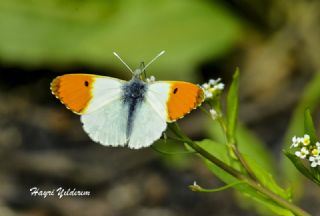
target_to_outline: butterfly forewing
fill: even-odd
[[[202,103],[204,99],[204,93],[202,89],[198,86],[194,84],[186,82],[178,81],[163,81],[161,82],[156,82],[149,87],[150,91],[154,93],[154,95],[158,98],[157,102],[162,104],[162,109],[165,108],[166,110],[166,122],[173,122],[183,117]]]
[[[89,113],[93,111],[98,109],[114,100],[119,100],[121,96],[121,87],[125,81],[109,77],[100,76],[96,75],[82,74],[69,74],[61,76],[54,79],[51,84],[51,90],[54,95],[69,109],[74,112],[78,114],[82,114]]]

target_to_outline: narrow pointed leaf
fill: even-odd
[[[234,141],[235,137],[236,126],[237,122],[238,108],[238,97],[239,77],[239,69],[237,68],[233,76],[233,80],[228,93],[227,98],[227,135],[229,140]]]
[[[309,179],[315,183],[320,186],[320,181],[319,176],[317,179],[317,176],[309,169],[311,168],[307,168],[300,158],[296,157],[295,155],[290,153],[286,151],[283,153],[286,155],[296,168],[296,169],[300,171],[300,173],[304,175],[305,177]]]

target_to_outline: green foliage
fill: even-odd
[[[276,173],[275,167],[274,160],[271,153],[262,141],[251,131],[242,124],[238,124],[236,134],[238,146],[239,149],[243,154],[248,155],[256,160],[258,164],[259,164],[270,173]],[[212,122],[211,119],[208,127],[209,137],[218,142],[223,143],[225,142],[225,136],[222,132],[221,128],[219,126],[218,122]]]
[[[259,193],[253,188],[246,184],[238,184],[233,187],[244,195],[249,197],[260,205],[255,205],[255,207],[261,211],[265,212],[265,209],[260,207],[261,203],[262,205],[270,210],[279,215],[293,215],[290,211],[280,206],[273,201],[267,198]],[[266,187],[275,193],[286,199],[290,199],[290,193],[278,186],[274,180],[271,174],[264,169],[254,160],[246,157],[247,162],[249,163],[250,167],[261,182]],[[211,140],[202,140],[204,141],[198,142],[201,147],[227,164],[233,166],[228,156],[228,152],[226,146],[220,143],[215,142]],[[217,177],[227,184],[231,184],[238,181],[238,179],[230,175],[207,159],[203,158],[209,170],[213,172]]]
[[[255,159],[251,158],[248,156],[244,155],[244,157],[246,160],[246,161],[250,167],[261,184],[275,193],[288,200],[291,200],[291,194],[289,190],[286,190],[279,186],[274,179],[272,174],[270,173],[266,170],[259,164],[257,163]]]
[[[183,143],[188,151],[195,151],[203,159],[209,170],[227,185],[217,189],[206,189],[197,184],[189,186],[191,190],[199,192],[217,192],[232,186],[246,198],[250,198],[251,202],[246,202],[246,206],[254,207],[263,214],[269,214],[271,210],[275,214],[289,216],[295,215],[308,216],[308,213],[291,203],[291,190],[285,190],[277,184],[273,177],[275,171],[268,162],[272,159],[271,155],[255,137],[245,130],[236,130],[237,125],[238,101],[238,84],[239,72],[237,69],[227,97],[227,120],[224,116],[222,111],[217,118],[211,118],[217,123],[221,130],[219,131],[215,128],[213,134],[218,134],[217,141],[207,139],[200,142],[194,142],[184,134],[177,123],[169,124],[169,129],[175,137],[173,139]],[[312,120],[309,111],[306,111],[305,118],[306,131],[314,132]],[[210,104],[210,100],[214,100],[213,95],[206,97],[210,111],[214,108],[212,104]],[[238,132],[242,135],[241,143],[247,143],[242,145],[240,150],[237,140]],[[301,141],[299,137],[299,142],[304,142],[307,146],[309,140]],[[242,150],[246,151],[250,154],[245,154]],[[260,147],[257,148],[257,143]]]
[[[76,0],[63,1],[59,0],[34,0],[30,1],[11,0],[7,1],[0,1],[0,57],[3,62],[11,62],[28,65],[37,65],[49,64],[58,67],[75,63],[104,67],[111,67],[123,71],[123,75],[131,76],[111,53],[117,51],[131,67],[137,67],[141,61],[148,61],[163,49],[168,52],[157,63],[152,66],[152,72],[159,78],[193,80],[195,66],[204,59],[218,57],[227,52],[238,39],[242,37],[240,21],[220,5],[214,2],[191,0],[158,0],[154,1],[140,0],[84,0],[80,1]]]
[[[227,124],[226,131],[220,129],[223,128],[224,120],[217,121],[213,123],[210,123],[211,133],[217,142],[210,140],[205,140],[198,143],[202,148],[222,161],[226,164],[232,167],[242,173],[247,173],[242,169],[250,169],[246,172],[252,172],[253,175],[262,187],[266,188],[286,200],[291,201],[291,194],[289,190],[285,190],[279,186],[273,178],[273,174],[277,173],[274,167],[273,158],[271,154],[259,139],[247,129],[240,124],[237,125],[238,105],[239,69],[237,69],[233,77],[233,81],[230,87],[227,97],[227,101],[226,120]],[[268,197],[259,193],[249,184],[237,184],[240,180],[223,169],[210,161],[210,160],[203,158],[209,168],[214,174],[228,185],[235,184],[234,186],[243,196],[251,198],[248,203],[247,201],[245,205],[255,207],[259,212],[266,213],[271,211],[279,215],[293,215],[293,213]],[[233,155],[234,153],[230,151],[230,144],[235,146],[238,150],[242,158],[243,162],[240,161],[239,155]],[[255,202],[251,203],[253,199]],[[244,200],[242,197],[242,203]]]

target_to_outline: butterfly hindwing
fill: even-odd
[[[95,111],[85,114],[81,115],[81,120],[84,129],[90,137],[93,140],[103,145],[110,146],[124,146],[127,142],[128,138],[127,137],[126,131],[128,119],[128,106],[124,106],[122,100],[121,102],[120,97],[118,100],[114,100]]]

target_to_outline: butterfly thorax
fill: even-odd
[[[143,100],[147,87],[146,83],[138,79],[134,78],[130,80],[130,81],[123,85],[122,89],[123,93],[123,101],[126,103],[131,101],[132,100]]]
[[[147,88],[147,84],[144,82],[134,77],[134,78],[130,80],[130,81],[123,85],[122,90],[122,100],[124,104],[124,105],[128,107],[128,117],[127,132],[127,137],[131,137],[130,136],[132,130],[134,119],[137,109],[142,103],[145,97],[145,95]]]

